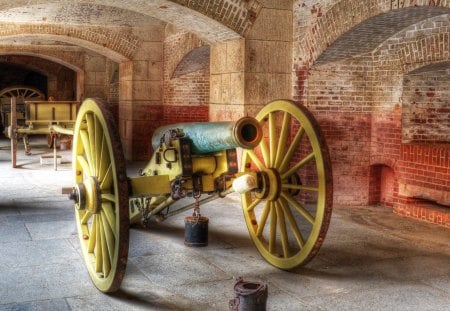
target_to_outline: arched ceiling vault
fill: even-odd
[[[89,1],[81,0],[20,0],[10,1],[0,0],[0,46],[11,46],[11,51],[18,47],[51,46],[60,51],[76,47],[100,54],[118,63],[131,59],[140,46],[144,36],[153,32],[159,32],[168,22],[176,27],[193,33],[206,42],[212,43],[242,37],[250,28],[257,17],[262,6],[258,0],[222,0],[201,2],[180,0],[154,0],[150,1],[130,0],[126,1],[118,0],[93,0]]]
[[[45,62],[47,61],[51,63],[55,63],[68,68],[78,73],[83,72],[83,69],[75,65],[71,62],[69,62],[56,56],[46,55],[42,53],[28,52],[21,51],[19,52],[10,52],[3,50],[0,46],[0,61],[4,60],[6,61],[15,63],[14,59],[18,56],[28,56],[41,61]],[[30,68],[36,68],[32,70],[38,71],[43,74],[48,76],[52,74],[47,71],[41,69],[45,66],[40,66],[36,63],[40,62],[38,60],[31,65],[29,64],[17,63],[26,66],[30,66]]]
[[[235,39],[244,35],[251,27],[262,7],[258,0],[220,0],[212,2],[206,1],[202,2],[181,0],[154,0],[150,1],[130,0],[126,1],[118,0],[92,0],[88,2],[81,0],[36,0],[31,2],[27,0],[18,0],[12,1],[0,0],[0,22],[26,23],[107,26],[122,27],[146,27],[162,22],[170,23],[181,29],[194,33],[204,40],[211,43],[231,39]]]
[[[394,10],[374,16],[362,22],[343,34],[328,47],[319,57],[316,62],[316,65],[342,60],[372,52],[374,51],[387,40],[391,37],[412,25],[422,22],[426,20],[440,15],[449,14],[450,8],[434,7],[410,7],[401,9]]]
[[[410,75],[419,74],[430,72],[447,72],[447,76],[450,72],[450,61],[446,61],[442,62],[439,62],[424,66],[411,71],[406,74]]]

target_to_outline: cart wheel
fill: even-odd
[[[100,100],[86,99],[80,108],[74,128],[73,157],[73,171],[74,189],[71,195],[75,202],[75,211],[77,228],[83,257],[92,281],[99,290],[105,292],[112,292],[118,289],[124,276],[128,254],[129,224],[128,199],[128,192],[125,162],[118,133],[112,115]]]
[[[248,192],[242,196],[243,212],[251,238],[262,256],[271,264],[282,269],[289,269],[305,264],[316,255],[326,235],[332,211],[332,177],[330,157],[325,141],[314,118],[305,108],[287,100],[278,100],[270,103],[261,110],[256,117],[263,129],[263,139],[256,149],[243,151],[241,171],[258,171],[260,177],[258,181],[260,190]]]

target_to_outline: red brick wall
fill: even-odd
[[[362,22],[374,15],[391,10],[387,1],[371,8],[364,1],[342,1],[336,6],[316,6],[312,8],[304,4],[297,11],[294,4],[294,36],[298,36],[294,45],[294,98],[308,107],[317,118],[326,136],[332,158],[335,190],[334,197],[335,203],[356,205],[381,202],[398,210],[412,203],[423,202],[414,197],[428,197],[432,201],[450,205],[448,182],[450,178],[450,164],[447,157],[450,150],[447,109],[448,79],[428,68],[426,74],[416,69],[450,59],[450,46],[449,41],[450,27],[446,16],[438,16],[425,21],[416,21],[409,27],[393,35],[389,34],[383,44],[366,51],[357,51],[358,47],[368,47],[372,40],[370,36],[350,37],[358,42],[355,46],[336,49],[326,55],[326,62],[321,56],[335,39],[351,29],[356,17]],[[439,165],[431,163],[422,164],[418,158],[434,152],[439,154]],[[420,144],[407,144],[404,133],[420,133]],[[421,109],[420,105],[428,108],[421,119],[417,117],[417,109]],[[300,14],[309,15],[311,24],[301,23]],[[402,128],[402,116],[416,122]],[[405,158],[403,153],[406,149],[416,155]],[[406,104],[413,105],[416,110],[406,110]],[[426,130],[421,129],[422,119],[426,120]],[[354,9],[360,10],[365,14],[354,14]],[[385,31],[378,23],[377,28],[380,33]],[[339,10],[343,7],[353,8],[348,10]],[[414,76],[406,75],[413,70]],[[300,30],[306,31],[304,36]],[[416,88],[421,95],[416,94]]]
[[[190,62],[197,61],[202,64],[202,69],[191,72],[178,76],[174,76],[174,72],[179,64],[194,49],[204,45],[204,43],[194,35],[186,32],[174,30],[166,36],[164,43],[164,93],[163,97],[164,107],[164,114],[163,121],[165,124],[177,122],[194,121],[207,121],[210,83],[209,78],[209,56],[206,62],[204,58],[196,60],[191,58]],[[205,57],[202,53],[201,57]]]
[[[306,105],[313,113],[318,120],[327,141],[332,159],[334,186],[334,199],[336,203],[356,205],[367,204],[369,197],[368,189],[369,185],[370,146],[371,130],[370,97],[363,91],[370,86],[370,79],[369,72],[356,61],[336,63],[314,67],[308,71],[308,78],[304,86],[299,84],[299,90],[305,89],[307,101]]]
[[[450,143],[450,73],[446,70],[434,70],[433,66],[426,66],[430,71],[412,73],[405,76],[403,90],[402,129],[403,142],[434,143]],[[442,68],[446,68],[446,64],[439,64]]]
[[[163,106],[163,123],[166,124],[181,122],[193,122],[208,121],[209,110],[207,105],[201,105],[203,106],[198,106],[194,108],[187,106]]]

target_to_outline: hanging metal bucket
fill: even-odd
[[[234,287],[236,298],[230,300],[229,306],[231,311],[265,311],[267,308],[268,288],[266,283],[246,282],[241,278],[238,278],[236,283]]]
[[[199,216],[189,216],[185,218],[185,240],[184,244],[187,246],[203,247],[208,245],[208,224],[209,220],[207,217]]]

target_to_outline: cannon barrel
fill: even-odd
[[[259,144],[262,138],[262,129],[258,121],[251,117],[244,117],[236,121],[224,122],[202,122],[182,123],[172,124],[158,128],[154,133],[152,139],[152,144],[154,151],[158,148],[165,133],[177,129],[182,131],[186,137],[190,138],[192,142],[191,151],[194,154],[205,154],[233,148],[240,147],[247,149],[253,149]]]

